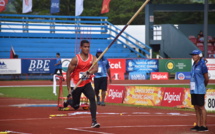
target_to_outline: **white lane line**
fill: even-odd
[[[86,130],[75,128],[65,128],[67,129],[77,131],[85,132],[92,133],[105,134],[112,134],[114,133],[110,133],[97,131]],[[100,129],[98,128],[92,128],[95,129]]]
[[[193,126],[191,125],[136,125],[132,126],[102,126],[98,129],[105,128],[130,128],[137,127],[135,128],[142,127],[176,127],[189,126]],[[93,129],[95,128],[87,127],[80,127],[76,128],[65,128],[68,129]],[[215,126],[215,124],[207,124],[207,126]]]
[[[106,128],[104,129],[112,128],[110,129],[115,128],[142,128],[140,127],[145,128],[153,128],[157,127],[155,128],[162,127],[180,127],[193,126],[191,125],[136,125],[132,126],[103,126],[97,129],[101,129]],[[69,130],[70,130],[86,132],[98,133],[103,134],[113,134],[111,133],[103,132],[99,131],[101,132],[96,131],[86,130],[87,129],[94,129],[96,128],[86,127],[81,127],[77,128],[65,128]],[[215,126],[215,124],[207,124],[207,126]]]

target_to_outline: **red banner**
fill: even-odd
[[[182,105],[182,103],[184,99],[183,100],[184,96],[184,88],[170,87],[166,87],[165,91],[164,92],[162,101],[161,106],[173,107],[175,106]]]
[[[125,59],[108,59],[110,66],[111,76],[112,80],[124,80],[124,74],[126,70],[126,64]]]
[[[6,7],[6,5],[8,2],[8,0],[0,0],[0,12],[4,11]]]
[[[122,103],[124,98],[125,88],[124,86],[119,86],[109,85],[108,88],[107,94],[106,96],[106,100],[104,101],[111,103]]]
[[[168,80],[169,76],[168,72],[151,72],[151,77],[150,75],[151,79],[152,80]]]
[[[109,12],[109,4],[111,0],[103,0],[102,9],[101,10],[101,14],[103,14]]]

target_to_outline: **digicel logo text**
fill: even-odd
[[[110,89],[109,90],[108,97],[111,97],[112,99],[117,98],[122,98],[123,92],[124,91],[118,92],[118,90]]]
[[[180,101],[181,95],[181,93],[177,95],[176,95],[174,91],[172,94],[169,92],[165,92],[164,99],[166,102],[167,100],[169,104],[170,103],[173,101]]]
[[[121,62],[115,63],[113,63],[109,62],[111,70],[112,69],[121,69],[122,67],[121,66]]]
[[[157,80],[162,79],[167,79],[167,75],[157,74],[152,74],[152,78],[155,79],[159,79]]]

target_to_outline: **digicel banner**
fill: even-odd
[[[126,70],[126,64],[125,59],[108,59],[110,66],[111,76],[112,80],[124,80],[124,74]]]
[[[119,86],[109,85],[108,88],[107,94],[106,96],[106,100],[104,101],[111,103],[122,103],[124,98],[125,86]]]
[[[182,99],[184,95],[184,88],[167,87],[166,87],[165,91],[164,92],[162,101],[161,106],[173,107],[175,106],[182,105],[183,100]]]
[[[151,72],[151,77],[150,75],[151,79],[152,80],[168,80],[169,76],[168,72]]]

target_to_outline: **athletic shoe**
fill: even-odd
[[[100,126],[100,124],[96,122],[93,122],[91,126],[93,128],[99,128]]]
[[[106,105],[105,102],[101,102],[101,106],[105,106]]]
[[[99,101],[98,100],[97,105],[101,105],[101,102]]]
[[[192,131],[198,131],[198,130],[200,127],[196,125],[196,126],[190,129]]]
[[[66,102],[63,103],[64,108],[68,106],[68,103]]]
[[[198,130],[196,131],[201,132],[209,131],[207,127],[201,126],[201,128],[200,126]]]

